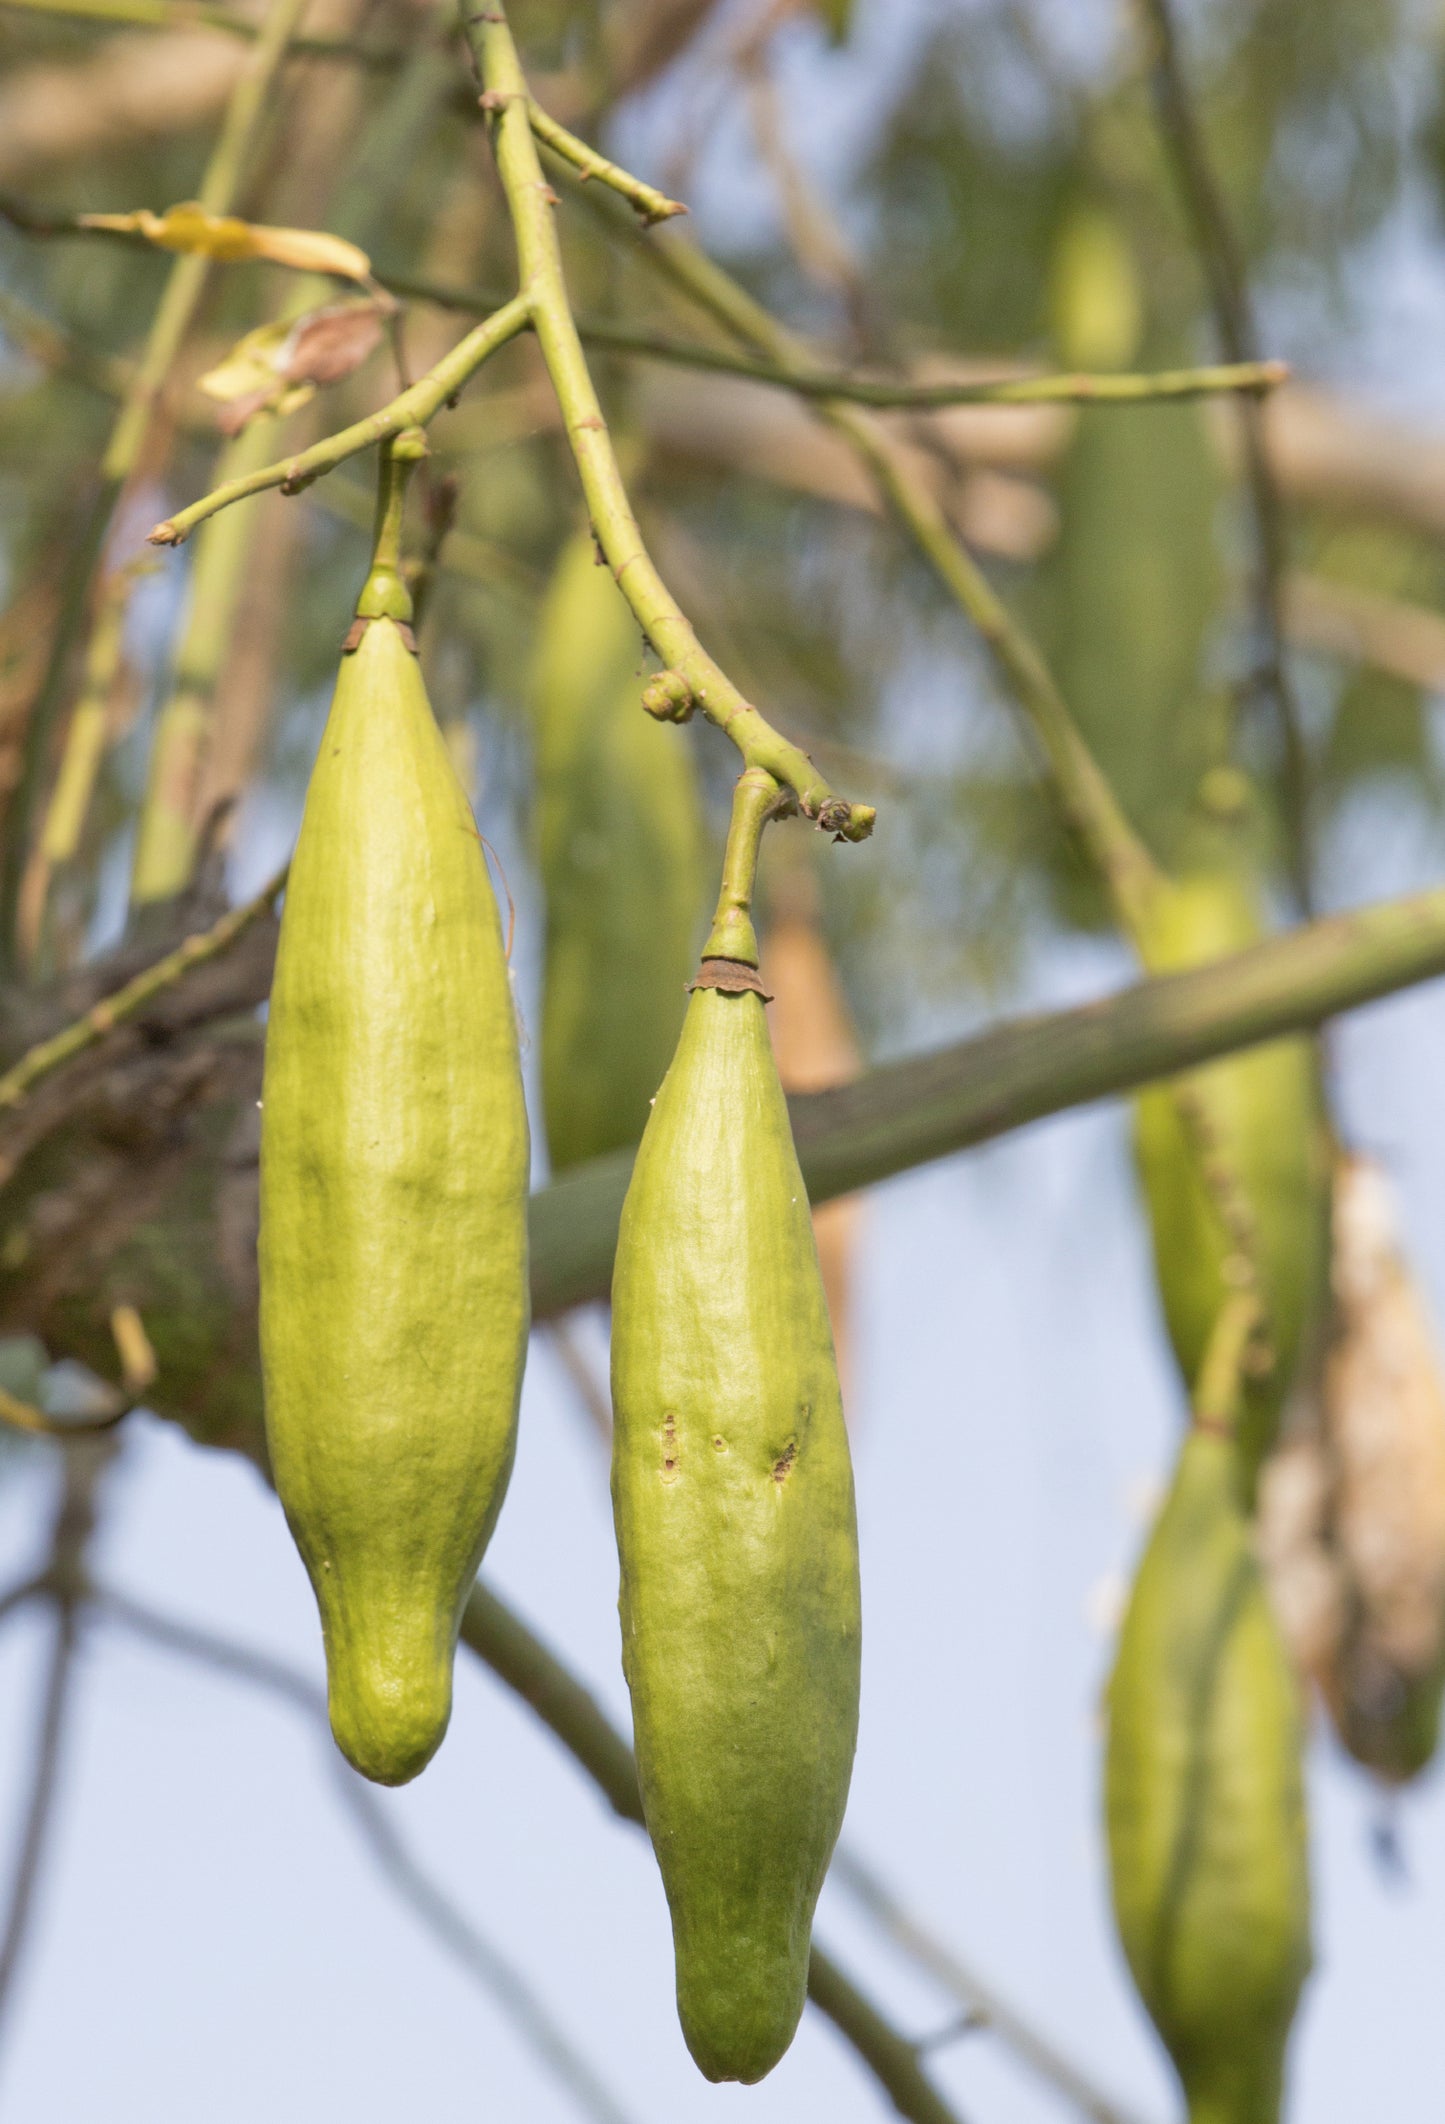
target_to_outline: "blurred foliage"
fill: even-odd
[[[1026,953],[1060,924],[1099,926],[1102,909],[969,631],[886,522],[804,492],[782,458],[740,461],[708,376],[665,371],[671,407],[693,392],[700,440],[679,448],[677,415],[648,449],[638,504],[680,599],[729,668],[850,790],[880,801],[874,853],[820,865],[829,914],[866,1034],[895,1041],[900,1025],[962,1018],[1017,979]],[[1110,367],[1201,357],[1214,347],[1201,273],[1162,159],[1139,48],[1105,10],[1093,35],[1037,0],[995,0],[967,10],[901,12],[887,27],[903,62],[874,70],[865,145],[832,204],[856,242],[881,350]],[[1030,558],[984,559],[1046,646],[1082,725],[1151,845],[1172,860],[1201,774],[1232,755],[1271,774],[1268,733],[1235,722],[1236,688],[1249,663],[1247,524],[1219,448],[1228,406],[1087,412],[1017,475],[1046,493],[1058,530]],[[1369,322],[1371,248],[1400,215],[1445,192],[1439,35],[1402,0],[1217,0],[1182,10],[1186,60],[1266,323],[1267,351],[1304,354],[1322,315],[1332,320],[1331,373]],[[276,100],[244,199],[248,214],[333,228],[370,248],[378,268],[501,289],[515,272],[511,242],[453,47],[420,39],[401,0],[377,0],[354,19],[370,40],[408,39],[414,56],[390,75],[297,62]],[[482,803],[517,847],[530,797],[523,708],[540,590],[575,518],[576,484],[529,347],[510,348],[433,429],[434,470],[458,478],[456,529],[427,628],[445,712],[483,735]],[[364,546],[360,465],[305,502],[254,800],[262,815],[294,816]],[[17,353],[0,367],[0,586],[19,596],[64,546],[113,414],[96,385]],[[1301,661],[1327,865],[1332,821],[1382,779],[1438,816],[1444,770],[1430,696],[1403,676],[1312,649]],[[131,355],[142,339],[168,264],[116,241],[38,240],[0,226],[0,288],[94,354]],[[171,403],[182,421],[156,437],[134,523],[202,489],[217,446],[189,380],[244,331],[298,302],[297,284],[245,266],[215,273]],[[159,208],[194,193],[213,128],[103,134],[10,187],[44,210]],[[1293,558],[1310,576],[1445,614],[1445,565],[1421,531],[1318,507],[1294,513]],[[645,0],[544,0],[523,22],[530,55],[564,115],[607,130],[607,69],[653,34]],[[562,226],[580,307],[677,333],[705,331],[570,207]],[[831,67],[854,81],[882,27],[879,9],[821,3],[778,44],[784,91],[808,98]],[[625,111],[628,153],[718,121],[728,42],[710,33],[676,80]],[[143,721],[108,767],[72,899],[93,911],[132,831],[149,725]],[[112,34],[100,25],[0,16],[0,94],[32,65],[96,64]],[[778,218],[755,222],[738,270],[786,307],[817,315]],[[661,396],[657,369],[608,357],[597,366],[608,414],[646,434]],[[133,647],[142,708],[161,687],[183,601],[152,598]],[[384,351],[319,404],[330,426],[380,402],[394,375]],[[693,156],[711,239],[727,244],[728,155],[753,148],[742,128],[711,171]],[[455,337],[459,322],[418,308],[406,326],[413,369]],[[696,752],[715,819],[732,769],[726,746],[705,731]]]

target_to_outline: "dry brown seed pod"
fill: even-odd
[[[1352,1754],[1391,1782],[1415,1776],[1435,1752],[1445,1671],[1445,1378],[1427,1306],[1402,1249],[1397,1204],[1386,1172],[1367,1158],[1347,1157],[1337,1165],[1333,1196],[1332,1327],[1322,1385],[1322,1430],[1331,1477],[1331,1535],[1344,1582],[1345,1613],[1334,1658],[1321,1671],[1321,1686],[1340,1737]]]
[[[1269,1462],[1260,1481],[1258,1530],[1260,1553],[1279,1622],[1299,1669],[1317,1683],[1341,1742],[1356,1759],[1391,1784],[1404,1782],[1421,1771],[1435,1753],[1445,1672],[1445,1378],[1424,1299],[1402,1250],[1396,1201],[1386,1173],[1369,1159],[1349,1155],[1338,1160],[1333,1181],[1330,1333],[1317,1394],[1299,1408],[1291,1434]]]

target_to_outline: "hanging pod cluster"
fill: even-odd
[[[1240,1477],[1246,1499],[1273,1438],[1311,1326],[1323,1301],[1328,1261],[1328,1148],[1315,1053],[1308,1039],[1292,1038],[1267,1043],[1141,1093],[1135,1103],[1135,1151],[1150,1221],[1157,1277],[1165,1322],[1187,1390],[1194,1392],[1220,1311],[1231,1292],[1250,1286],[1262,1310],[1264,1328],[1244,1384],[1239,1434]],[[1247,949],[1266,933],[1252,880],[1238,859],[1221,852],[1157,890],[1143,952],[1152,973],[1182,970]]]
[[[647,1124],[623,1214],[613,1282],[614,1507],[621,1568],[621,1622],[643,1804],[673,1918],[679,2016],[690,2051],[708,2079],[755,2082],[775,2065],[790,2043],[805,2001],[812,1915],[843,1816],[857,1731],[860,1642],[859,1574],[852,1477],[828,1316],[804,1187],[771,1049],[749,907],[759,834],[779,792],[771,777],[750,769],[738,786],[721,902],[674,1057]]]
[[[458,1617],[502,1500],[512,1460],[527,1325],[527,1133],[508,969],[480,842],[429,707],[415,657],[398,557],[405,475],[422,439],[403,435],[383,458],[376,545],[310,785],[286,900],[268,1030],[263,1106],[261,1278],[267,1437],[276,1484],[321,1607],[335,1738],[365,1775],[395,1784],[421,1770],[446,1730]],[[768,1034],[750,909],[763,824],[791,801],[771,775],[753,768],[739,781],[717,918],[640,1150],[622,1221],[614,1289],[615,1498],[624,1648],[644,1805],[673,1916],[681,2023],[696,2060],[711,2079],[758,2080],[788,2048],[805,2000],[813,1912],[844,1811],[857,1730],[860,1622],[853,1486],[838,1379],[809,1209]],[[674,885],[692,874],[695,798],[650,749],[639,768],[613,726],[621,659],[616,608],[577,573],[591,557],[574,543],[554,585],[541,668],[544,862],[571,916],[621,872],[620,901],[641,953],[655,936],[631,850],[610,848],[593,883],[568,872],[561,842],[615,797],[640,831],[644,809],[679,801]],[[587,1055],[581,993],[606,987],[598,963],[558,945],[569,1067],[597,1062],[595,1096],[559,1122],[565,1160],[645,1101],[662,1009],[627,1062]],[[617,939],[605,919],[595,940],[610,967]]]
[[[541,614],[533,687],[536,758],[535,836],[546,914],[540,1061],[547,1141],[553,1171],[638,1141],[677,1039],[704,914],[704,833],[689,746],[638,709],[641,640],[634,620],[588,533],[578,533],[563,548]]]
[[[286,896],[267,1035],[262,1117],[261,1326],[268,1445],[276,1486],[320,1604],[333,1731],[343,1752],[365,1775],[389,1784],[412,1778],[436,1751],[448,1722],[459,1614],[499,1510],[512,1463],[528,1318],[526,1195],[530,1155],[515,1020],[498,914],[469,807],[430,709],[407,624],[411,606],[396,565],[409,439],[403,435],[384,459],[376,556],[347,645],[310,786]]]
[[[1191,2124],[1278,2124],[1286,2045],[1310,1957],[1307,1835],[1301,1769],[1302,1726],[1298,1687],[1261,1580],[1235,1467],[1240,1366],[1255,1311],[1252,1298],[1236,1297],[1222,1310],[1173,1482],[1140,1565],[1123,1628],[1107,1701],[1106,1815],[1115,1911],[1124,1948],[1142,1998],[1179,2072]]]

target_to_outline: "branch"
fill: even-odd
[[[1062,808],[1107,889],[1118,925],[1147,969],[1158,963],[1155,908],[1165,881],[1149,849],[1122,808],[1036,645],[954,532],[933,492],[918,477],[905,452],[871,413],[839,401],[821,400],[818,410],[853,446],[892,509],[987,645],[1047,762]],[[806,366],[806,348],[696,246],[680,238],[643,246],[643,254],[736,335],[787,365]],[[1237,1214],[1246,1194],[1232,1161],[1221,1151],[1228,1129],[1212,1127],[1207,1110],[1217,1098],[1206,1086],[1176,1087],[1175,1102],[1206,1195],[1226,1235],[1258,1282],[1261,1271],[1252,1225],[1247,1232]]]
[[[792,1098],[791,1112],[805,1177],[815,1204],[991,1139],[1056,1112],[1131,1090],[1265,1040],[1315,1027],[1332,1016],[1445,973],[1445,888],[1343,914],[1271,939],[1242,955],[1131,988],[1080,1008],[1004,1024],[957,1045],[873,1070],[848,1087]],[[532,1198],[532,1308],[539,1322],[607,1292],[618,1221],[632,1157],[623,1151],[579,1167]],[[250,931],[255,947],[191,974],[163,997],[164,1017],[143,1019],[155,1060],[162,1067],[185,1063],[176,1035],[261,1002],[269,981],[269,923]],[[11,1146],[0,1136],[0,1173],[31,1151],[76,1105],[69,1071],[39,1096],[46,1124]],[[140,1077],[126,1095],[143,1111],[150,1077]],[[125,1165],[117,1183],[134,1191],[136,1167]],[[94,1092],[84,1059],[69,1069]]]
[[[496,1596],[478,1584],[469,1599],[462,1626],[462,1640],[524,1701],[591,1775],[618,1814],[641,1827],[642,1814],[632,1753],[585,1688]],[[358,1779],[346,1772],[344,1791],[394,1884],[444,1942],[522,2020],[527,2034],[555,2070],[563,2071],[555,2046],[567,2043],[528,1988],[417,1867],[375,1800]],[[902,2115],[922,2124],[960,2124],[918,2069],[917,2047],[898,2035],[825,1957],[814,1951],[809,1991],[877,2074]],[[279,1694],[320,1722],[325,1722],[325,1694],[294,1670],[271,1657],[164,1615],[123,1595],[107,1590],[95,1596],[104,1614],[167,1649]],[[562,2073],[593,2112],[617,2120],[617,2112],[584,2063],[568,2050],[571,2069]]]
[[[673,200],[643,180],[637,179],[566,129],[529,98],[527,108],[530,125],[536,136],[577,170],[581,182],[597,180],[623,197],[639,216],[644,227],[687,213],[686,204]],[[482,100],[484,110],[489,107],[484,96]]]
[[[110,26],[181,30],[197,27],[210,28],[252,43],[264,33],[260,24],[222,7],[187,0],[181,5],[170,5],[167,0],[0,0],[0,10],[74,20],[88,20]],[[375,46],[344,38],[310,34],[292,38],[287,49],[291,56],[349,61],[375,71],[394,71],[409,57],[408,47]]]
[[[1276,360],[1186,368],[1139,374],[1109,372],[966,378],[928,383],[876,378],[817,365],[796,368],[720,345],[679,338],[577,312],[573,317],[580,340],[603,349],[675,365],[740,376],[809,399],[835,399],[883,410],[932,411],[960,405],[1011,407],[1061,403],[1115,406],[1275,390],[1290,380],[1289,364]],[[425,279],[388,274],[377,276],[382,286],[398,297],[468,314],[486,313],[498,299],[487,291],[472,291]]]
[[[625,1820],[644,1825],[633,1754],[588,1691],[514,1613],[479,1581],[463,1614],[461,1638],[515,1694],[521,1697],[601,1789],[614,1811]],[[959,2124],[959,2119],[920,2069],[919,2046],[900,2035],[825,1954],[815,1947],[810,1961],[809,1996],[865,2061],[901,2115],[919,2124]]]
[[[580,2108],[600,2124],[629,2124],[629,2120],[531,1986],[416,1863],[388,1812],[331,1745],[325,1692],[298,1671],[276,1658],[159,1612],[120,1593],[108,1589],[94,1596],[102,1615],[162,1649],[276,1695],[304,1713],[321,1734],[342,1795],[391,1886],[444,1948],[500,2006],[549,2070],[568,2088]]]
[[[803,1175],[814,1205],[988,1140],[1054,1113],[1124,1092],[1284,1034],[1313,1029],[1332,1016],[1445,973],[1445,887],[1316,922],[1195,970],[1148,981],[1091,1005],[1004,1025],[939,1051],[876,1068],[849,1085],[792,1099],[790,1106]],[[532,1199],[533,1310],[539,1320],[605,1294],[633,1154],[626,1150],[588,1163],[554,1182]]]
[[[1004,2043],[1027,2066],[1095,2124],[1138,2124],[1138,2120],[1107,2097],[1045,2038],[1019,2016],[914,1917],[873,1869],[846,1847],[840,1846],[834,1856],[829,1878],[844,1889],[898,1947]]]
[[[1140,0],[1162,140],[1194,235],[1222,347],[1231,363],[1255,358],[1256,335],[1245,266],[1185,75],[1170,0]],[[1259,644],[1256,682],[1275,702],[1283,753],[1283,784],[1292,881],[1301,911],[1312,911],[1310,766],[1288,664],[1284,610],[1288,544],[1284,511],[1270,462],[1260,400],[1246,395],[1238,403],[1257,554],[1254,606]]]
[[[19,1106],[39,1080],[95,1044],[196,967],[220,956],[255,922],[266,914],[285,885],[289,862],[250,900],[226,913],[208,929],[193,936],[110,995],[101,999],[70,1025],[32,1048],[0,1077],[0,1111]]]
[[[72,1448],[65,1454],[62,1492],[54,1525],[49,1562],[38,1589],[46,1591],[54,1604],[55,1636],[44,1691],[29,1798],[0,1953],[0,2023],[11,2003],[16,1972],[25,1946],[58,1795],[60,1759],[66,1733],[83,1590],[85,1557],[95,1524],[95,1490],[110,1452]]]
[[[423,377],[381,409],[289,458],[234,479],[151,529],[149,543],[174,546],[183,543],[197,525],[244,497],[274,487],[293,495],[352,456],[412,426],[426,426],[492,354],[529,325],[530,315],[526,300],[518,295],[469,333]]]
[[[1161,878],[1153,857],[1124,814],[1038,650],[953,531],[934,495],[920,482],[899,443],[868,411],[837,398],[816,400],[818,414],[843,435],[866,466],[886,501],[966,616],[979,631],[1047,763],[1064,813],[1109,891],[1121,927],[1138,945],[1144,937],[1148,910]],[[656,271],[751,349],[794,376],[817,372],[809,349],[684,235],[670,235],[633,245]]]
[[[956,406],[1026,407],[1042,404],[1076,404],[1107,407],[1273,392],[1291,380],[1290,364],[1276,359],[1185,367],[1145,373],[1091,372],[958,378],[928,383],[873,377],[817,365],[799,369],[720,345],[680,338],[574,311],[578,338],[606,350],[757,381],[808,399],[836,399],[881,410],[934,411]],[[15,303],[15,334],[46,366],[69,369],[102,390],[111,389],[129,373],[119,359],[87,353],[42,320]],[[0,220],[35,238],[96,238],[150,250],[155,247],[139,231],[98,228],[77,218],[37,209],[12,195],[0,195]],[[487,317],[507,299],[496,291],[460,288],[425,278],[377,273],[376,283],[392,295],[469,315]],[[0,290],[0,324],[14,300]]]
[[[704,650],[648,555],[625,488],[572,315],[552,213],[556,196],[543,177],[529,118],[529,95],[500,0],[483,13],[464,17],[464,27],[484,91],[483,101],[516,241],[522,291],[556,395],[599,545],[645,636],[668,667],[671,703],[656,711],[682,720],[697,707],[730,737],[742,755],[744,768],[761,768],[794,793],[804,814],[846,840],[862,840],[873,830],[874,810],[837,797],[804,753],[780,736]]]

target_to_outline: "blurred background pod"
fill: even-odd
[[[138,906],[172,898],[190,883],[204,821],[198,809],[214,733],[216,700],[224,678],[258,531],[264,520],[254,500],[209,519],[197,534],[185,621],[166,694],[152,733],[147,784],[138,824],[131,884],[132,901]],[[251,421],[219,451],[212,476],[215,485],[254,472],[275,458],[281,443],[275,421],[263,417]]]
[[[1039,573],[1041,620],[1055,674],[1084,734],[1130,817],[1165,861],[1191,794],[1219,743],[1219,708],[1207,693],[1209,650],[1226,586],[1216,530],[1224,484],[1217,450],[1198,402],[1142,405],[1121,421],[1110,408],[1080,408],[1056,473],[1059,534]],[[1078,201],[1064,214],[1051,258],[1049,296],[1056,358],[1068,370],[1103,372],[1167,363],[1179,351],[1177,330],[1155,326],[1127,233],[1118,218],[1093,202]]]
[[[770,997],[766,1012],[780,1080],[786,1092],[815,1092],[852,1080],[863,1066],[857,1032],[823,925],[819,889],[807,840],[797,834],[774,835],[765,897],[767,910],[761,960]],[[854,1262],[865,1209],[861,1195],[841,1197],[813,1209],[813,1223],[846,1411],[852,1334],[851,1304]]]
[[[1220,1213],[1220,1186],[1235,1199],[1250,1235],[1271,1358],[1245,1379],[1238,1439],[1246,1493],[1274,1436],[1312,1324],[1324,1303],[1328,1246],[1328,1145],[1315,1049],[1300,1037],[1249,1050],[1180,1080],[1197,1122],[1187,1125],[1175,1083],[1148,1087],[1134,1102],[1134,1141],[1165,1324],[1186,1386],[1194,1390],[1220,1306],[1241,1275],[1242,1263]],[[1152,972],[1179,970],[1247,949],[1266,934],[1257,892],[1247,868],[1216,843],[1212,859],[1165,885],[1155,904],[1146,954]],[[1207,1183],[1200,1135],[1207,1133],[1213,1174]]]
[[[1397,1205],[1388,1176],[1374,1160],[1349,1154],[1335,1165],[1333,1193],[1330,1327],[1318,1387],[1261,1483],[1261,1547],[1275,1604],[1298,1665],[1316,1681],[1340,1741],[1352,1756],[1390,1785],[1416,1777],[1436,1754],[1445,1676],[1445,1376],[1424,1297],[1402,1249]]]
[[[1197,1419],[1182,1447],[1172,1485],[1148,1542],[1130,1600],[1107,1698],[1106,1815],[1113,1898],[1120,1937],[1141,1997],[1176,2065],[1187,2099],[1190,2124],[1277,2124],[1289,2032],[1310,1961],[1310,1902],[1299,1689],[1257,1566],[1249,1522],[1238,1495],[1231,1425]]]
[[[541,1045],[542,1093],[548,1149],[554,1171],[638,1140],[676,1044],[706,908],[705,833],[688,738],[655,722],[642,708],[643,646],[637,625],[587,532],[577,532],[561,551],[541,614],[532,692],[536,736],[534,834],[546,908]]]

